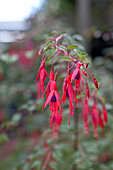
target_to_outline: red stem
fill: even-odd
[[[65,61],[63,61],[57,71],[55,75],[54,80],[56,80],[56,75],[57,77],[58,72]]]
[[[83,67],[86,69],[90,72],[93,77],[94,77],[93,73],[88,69],[89,68]]]

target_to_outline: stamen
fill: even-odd
[[[79,80],[80,76],[79,70],[77,74],[75,77],[75,79]]]
[[[66,97],[69,97],[69,94],[67,90],[66,93]]]
[[[51,99],[51,102],[56,102],[56,98],[54,94]]]

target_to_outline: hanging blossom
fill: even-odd
[[[67,79],[64,79],[63,88],[63,95],[61,101],[62,102],[63,100],[63,104],[65,102],[66,98],[69,98],[69,120],[68,124],[70,124],[70,115],[73,116],[74,116],[74,111],[73,113],[74,108],[73,103],[73,97],[75,99],[76,103],[78,103],[77,100],[76,95],[71,83],[71,75],[67,75]]]
[[[107,113],[105,105],[102,98],[101,97],[96,94],[98,93],[95,93],[91,95],[90,99],[89,100],[86,96],[84,99],[84,104],[83,104],[84,106],[81,113],[83,118],[84,126],[84,131],[89,137],[90,132],[89,131],[89,125],[90,119],[93,125],[94,136],[97,138],[98,136],[98,129],[99,125],[103,130],[104,128],[104,126],[107,125]],[[89,101],[92,101],[93,104],[90,107]],[[99,106],[101,105],[102,107]]]
[[[40,81],[38,83],[39,89],[37,86],[37,88],[39,92],[39,94],[44,92],[44,81],[46,80],[46,76],[48,76],[49,78],[49,76],[46,70],[45,69],[45,62],[46,61],[42,60],[41,65],[39,69],[39,72],[35,80],[35,83],[39,78],[40,76]],[[39,96],[40,98],[40,95]]]
[[[85,97],[84,102],[84,106],[81,113],[82,113],[84,125],[84,131],[89,137],[90,132],[89,134],[89,121],[90,109],[88,103],[88,99],[89,98]]]
[[[50,130],[52,128],[52,124],[54,121],[54,119],[57,119],[58,115],[58,109],[62,110],[61,109],[61,104],[59,99],[60,95],[58,91],[57,84],[56,86],[56,81],[52,80],[50,86],[50,92],[43,106],[42,110],[46,107],[49,102],[50,107],[48,108],[52,111],[51,112],[50,120],[51,118],[50,123]]]
[[[82,111],[84,126],[84,130],[89,136],[89,117],[91,117],[91,119],[94,129],[94,134],[96,137],[98,133],[97,130],[97,126],[101,126],[102,130],[104,128],[104,124],[107,124],[107,112],[102,100],[101,100],[103,111],[99,110],[98,109],[98,102],[93,98],[88,84],[89,74],[91,74],[93,81],[94,85],[98,91],[99,88],[98,83],[94,75],[89,68],[88,69],[89,64],[85,59],[81,52],[76,45],[69,46],[65,43],[66,37],[67,36],[63,35],[56,34],[55,36],[46,41],[46,42],[39,51],[39,55],[42,55],[42,59],[38,74],[35,80],[37,83],[39,96],[42,96],[43,100],[46,93],[46,100],[43,106],[42,111],[49,103],[49,110],[51,111],[50,118],[50,129],[55,127],[59,127],[62,121],[62,111],[61,111],[64,104],[67,99],[69,100],[69,122],[68,122],[70,125],[70,116],[75,116],[73,115],[78,113],[74,113],[75,109],[75,105],[79,105],[81,100],[82,104],[82,108],[83,107]],[[67,70],[65,70],[65,75],[62,87],[63,87],[63,91],[62,98],[59,91],[57,87],[57,83],[60,84],[57,79],[57,76],[59,71],[64,63],[67,64]],[[47,61],[47,63],[51,63],[51,67],[50,76],[48,74],[46,70],[45,69],[45,61]],[[54,72],[54,63],[60,61],[60,65],[56,72]],[[47,76],[49,79],[49,81],[45,89],[44,85],[44,82]],[[93,100],[94,105],[90,108],[89,104],[89,100]],[[83,103],[83,97],[80,97],[82,98],[77,100],[80,94],[85,96]],[[77,56],[75,51],[75,50],[77,51]],[[74,82],[74,87],[73,85]]]
[[[54,136],[58,138],[59,136],[59,129],[61,125],[62,121],[63,116],[62,118],[63,109],[62,109],[58,112],[57,116],[54,116],[52,121],[53,127],[53,131],[52,135],[54,138]]]

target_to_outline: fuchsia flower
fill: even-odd
[[[88,98],[90,97],[90,93],[88,84],[86,78],[87,77],[88,77],[87,73],[83,70],[80,70],[80,67],[83,65],[79,62],[78,61],[76,68],[71,74],[71,82],[72,82],[74,78],[75,80],[75,90],[79,91],[78,90],[78,89],[80,86],[80,79],[82,83],[82,87],[84,83],[84,81],[82,75],[83,75],[85,80],[86,86],[86,94]]]
[[[103,115],[105,124],[107,124],[107,113],[106,108],[104,103],[103,106]]]
[[[99,89],[97,80],[96,79],[94,76],[94,75],[87,67],[86,65],[85,69],[89,71],[91,73],[95,87],[98,89]]]
[[[103,101],[102,98],[95,93],[91,95],[90,99],[86,97],[84,99],[84,104],[83,104],[84,106],[81,113],[82,113],[84,125],[84,131],[89,137],[89,120],[91,119],[93,126],[94,131],[94,135],[97,139],[98,135],[98,126],[99,126],[103,129],[104,129],[104,125],[107,124],[107,113],[104,103],[103,105]],[[92,100],[93,101],[93,105],[91,106],[89,106],[89,100]],[[100,106],[100,102],[101,102],[102,108],[101,110]]]
[[[75,90],[79,90],[78,89],[80,86],[80,79],[82,83],[82,87],[84,83],[84,82],[83,78],[84,77],[86,85],[86,94],[88,98],[90,97],[90,93],[88,83],[86,79],[86,77],[88,77],[87,73],[82,69],[83,70],[80,69],[82,65],[79,61],[76,66],[76,68],[71,74],[71,82],[72,82],[74,78],[75,80]],[[84,68],[88,70],[91,74],[92,75],[94,84],[97,89],[98,89],[98,83],[92,72],[87,68],[88,66],[87,64],[85,68],[83,64],[83,66]],[[83,77],[82,76],[83,74]]]
[[[55,118],[54,116],[52,122],[53,124],[53,135],[59,136],[58,135],[59,130],[62,120],[62,114],[63,110],[59,110],[61,111],[59,112],[58,113]]]
[[[98,115],[99,117],[97,107],[97,103],[98,102],[94,101],[94,104],[92,108],[92,114],[91,112],[93,126],[94,128],[94,136],[97,137],[98,135],[97,129],[98,123]]]
[[[98,133],[97,128],[99,126],[103,129],[104,129],[104,125],[107,124],[107,113],[104,103],[103,105],[103,100],[99,97],[98,99],[100,100],[102,105],[103,110],[102,112],[99,108],[98,103],[96,100],[95,96],[91,99],[93,99],[93,105],[91,114],[92,118],[92,122],[94,127],[94,136],[97,137],[98,137]],[[102,113],[103,112],[103,115]]]
[[[46,80],[46,76],[48,76],[49,78],[49,76],[46,70],[45,69],[45,62],[46,61],[42,60],[41,65],[39,69],[39,72],[35,80],[35,83],[38,79],[40,75],[40,79],[39,90],[40,91],[43,93],[44,89],[44,80]]]
[[[71,82],[72,82],[74,78],[75,80],[75,89],[78,89],[80,85],[81,74],[80,71],[81,63],[79,61],[76,66],[76,68],[71,74]]]
[[[63,100],[63,104],[68,96],[69,100],[69,125],[70,123],[70,115],[73,116],[74,116],[73,109],[74,109],[73,102],[73,95],[74,97],[76,102],[78,103],[76,97],[75,91],[74,91],[72,86],[71,83],[71,75],[68,75],[67,78],[67,80],[64,80],[63,89],[63,95],[61,101],[62,102]]]
[[[85,97],[84,106],[82,110],[82,113],[84,125],[84,131],[89,137],[89,118],[90,110],[88,105],[88,101],[87,97]]]
[[[95,77],[93,75],[93,78],[94,84],[97,89],[100,89],[98,87],[98,83]]]
[[[104,118],[102,117],[102,113],[101,112],[98,108],[98,105],[96,101],[94,99],[94,104],[93,104],[91,116],[92,116],[92,121],[94,128],[94,135],[97,139],[98,135],[97,127],[100,126],[103,130],[104,126]]]
[[[56,118],[58,114],[58,107],[61,111],[61,107],[60,100],[59,99],[60,95],[58,91],[57,84],[56,86],[56,81],[52,80],[51,81],[50,88],[50,92],[46,100],[44,105],[43,106],[42,110],[46,107],[48,103],[50,104],[50,108],[49,108],[51,111],[51,117],[50,115],[51,120],[50,125],[50,130],[52,128],[52,124],[54,120],[55,116]]]
[[[99,113],[99,118],[98,123],[101,127],[103,130],[104,126],[103,120],[101,114],[101,110]]]
[[[88,98],[90,97],[90,93],[88,83],[86,81],[86,94]]]
[[[43,93],[42,98],[43,98],[46,91],[47,91],[46,98],[47,98],[50,93],[50,87],[52,83],[52,82],[54,79],[54,73],[53,68],[50,73],[50,80],[44,92]],[[57,88],[57,91],[59,94],[58,90]]]

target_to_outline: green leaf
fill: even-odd
[[[50,58],[59,50],[57,49],[53,49],[50,53],[50,54],[48,58]]]
[[[79,57],[83,63],[84,60],[84,57],[80,51],[76,49],[74,49],[75,54],[76,52],[77,57]]]
[[[67,53],[67,48],[64,46],[58,46],[57,49],[60,49],[66,53]]]
[[[52,37],[47,37],[45,41],[46,42],[53,39],[55,37],[50,36]]]
[[[52,47],[50,46],[57,44],[53,41],[52,43],[49,43],[44,47],[43,52],[45,52],[50,48]]]
[[[57,163],[52,161],[49,163],[49,164],[51,168],[56,169],[57,169]]]
[[[84,52],[81,52],[81,55],[88,56],[88,54]]]
[[[57,150],[53,152],[52,155],[56,161],[60,161],[62,156],[62,152],[58,150]]]
[[[81,61],[84,62],[84,58],[85,57],[81,56]]]
[[[66,48],[68,49],[74,49],[78,48],[78,45],[71,45]]]
[[[54,64],[62,58],[62,56],[58,56],[57,59],[55,56],[53,60],[52,57],[48,62],[50,65],[52,61],[53,63]]]
[[[58,60],[63,61],[65,60],[68,61],[72,61],[72,59],[71,58],[67,56],[64,56]]]
[[[82,56],[80,52],[76,49],[74,49],[74,51],[78,58],[79,56],[81,59]]]
[[[52,49],[49,49],[48,50],[44,52],[44,57],[50,54],[50,52],[52,51]],[[54,48],[53,48],[54,49]]]

